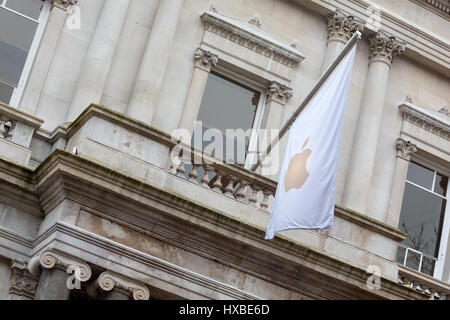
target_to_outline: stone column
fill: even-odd
[[[351,209],[361,213],[366,214],[367,202],[372,179],[376,151],[383,110],[384,102],[390,67],[395,56],[400,55],[404,50],[404,43],[394,37],[390,36],[383,32],[379,32],[369,37],[369,69],[357,128],[352,151],[350,166],[343,198],[343,205]]]
[[[186,129],[192,134],[194,127],[194,123],[197,118],[200,106],[210,70],[214,66],[218,63],[218,56],[208,51],[198,48],[194,52],[195,65],[191,83],[188,95],[179,127]],[[190,141],[186,142],[190,144]]]
[[[384,219],[387,224],[397,227],[399,221],[403,199],[405,184],[409,163],[411,159],[412,154],[417,153],[417,147],[412,143],[401,138],[399,138],[396,143],[397,151],[395,169],[392,186],[391,195],[389,203],[389,207],[386,218]]]
[[[90,266],[84,262],[78,259],[62,253],[51,250],[46,250],[43,252],[33,257],[30,261],[28,265],[29,272],[34,275],[39,275],[41,267],[42,270],[35,297],[36,300],[67,300],[69,297],[71,289],[81,289],[81,282],[88,281],[92,273]]]
[[[363,26],[362,22],[358,21],[352,16],[347,16],[337,9],[335,12],[327,16],[328,31],[327,40],[327,47],[324,62],[322,67],[322,71],[325,71],[330,64],[335,60],[344,47],[347,42],[353,35],[356,31],[363,32]]]
[[[84,59],[82,68],[71,104],[66,119],[68,121],[72,121],[76,118],[92,103],[99,103],[101,98],[117,45],[129,4],[129,0],[105,0],[96,28],[87,53]]]
[[[116,273],[109,271],[104,271],[97,279],[94,284],[95,287],[107,292],[106,300],[128,300],[132,298],[135,300],[147,300],[150,298],[150,294],[149,290],[146,285],[134,280]]]
[[[29,273],[25,264],[17,261],[13,261],[11,265],[11,272],[9,294],[9,300],[32,300],[34,299],[39,278]]]
[[[183,0],[165,0],[160,1],[146,48],[141,63],[129,105],[128,104],[127,114],[132,117],[151,125],[154,112],[158,101],[159,95],[175,34],[183,2]]]

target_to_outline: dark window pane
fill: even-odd
[[[406,248],[399,246],[397,252],[397,256],[396,261],[401,264],[404,264],[404,260],[405,256]]]
[[[0,83],[0,102],[2,102],[8,104],[9,104],[11,97],[13,93],[14,88],[5,84],[1,82]]]
[[[434,171],[431,170],[424,167],[413,162],[410,162],[408,169],[407,178],[408,181],[412,182],[428,189],[431,190],[434,176]]]
[[[406,265],[408,267],[416,270],[419,271],[420,260],[421,258],[421,254],[419,253],[408,250],[407,254]]]
[[[421,269],[420,271],[431,276],[433,276],[434,272],[435,262],[436,261],[432,259],[425,256],[424,256],[422,260],[422,264]]]
[[[194,147],[198,149],[204,149],[209,145],[217,138],[223,140],[222,155],[219,154],[217,149],[215,156],[220,157],[229,161],[240,164],[244,164],[250,136],[256,110],[260,97],[259,92],[238,84],[231,80],[211,73],[208,78],[197,119],[197,121],[202,121],[202,128],[196,128],[193,137],[192,136]],[[211,136],[205,136],[205,131],[209,129],[218,129],[214,133],[213,131]],[[239,131],[226,131],[229,130],[235,130],[242,129]],[[201,133],[202,137],[195,137]]]
[[[438,173],[437,173],[435,182],[434,191],[435,192],[445,197],[446,195],[447,188],[448,184],[448,177],[445,176]]]
[[[6,7],[7,7],[18,12],[36,20],[38,20],[43,2],[42,0],[11,0],[6,3]]]
[[[399,224],[399,228],[409,236],[402,243],[409,247],[432,256],[436,257],[438,252],[439,246],[440,234],[443,222],[443,218],[445,210],[445,200],[438,196],[432,193],[419,188],[409,183],[406,183]]]
[[[0,8],[0,78],[5,80],[11,83],[18,84],[30,47],[34,37],[37,26],[37,23],[31,21],[23,17],[21,17],[2,8]]]

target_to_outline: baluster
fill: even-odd
[[[185,165],[184,161],[180,159],[180,164],[176,170],[176,175],[182,178],[186,178],[185,173]]]
[[[227,184],[225,188],[224,189],[224,194],[230,197],[234,198],[234,186],[237,179],[236,177],[230,174],[229,173],[226,177],[227,181]]]
[[[251,187],[251,194],[249,200],[249,202],[252,206],[257,207],[258,207],[257,201],[258,203],[257,195],[260,190],[260,187],[254,184],[252,184]]]
[[[189,175],[189,180],[194,183],[199,183],[198,180],[198,170],[197,170],[200,165],[198,164],[193,164],[192,170],[189,172],[188,177]]]
[[[206,164],[204,165],[203,166],[204,170],[204,174],[201,180],[201,185],[208,189],[211,187],[209,186],[210,180],[209,175],[214,169],[214,167],[210,165]]]
[[[269,196],[273,193],[269,190],[265,189],[263,189],[263,199],[260,205],[261,209],[267,211],[269,205],[268,200]]]
[[[213,180],[212,187],[211,185],[212,189],[213,190],[217,192],[222,193],[222,182],[223,172],[219,170],[217,172],[216,170],[216,175]]]
[[[241,180],[239,183],[239,188],[236,193],[236,196],[238,200],[244,201],[246,196],[246,188],[249,184],[249,182],[245,180]]]

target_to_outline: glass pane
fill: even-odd
[[[0,83],[0,102],[2,102],[8,104],[9,104],[11,97],[13,93],[14,88],[5,84],[1,82]]]
[[[435,262],[436,261],[432,259],[425,256],[424,255],[422,262],[421,270],[420,271],[431,276],[433,276],[434,272]]]
[[[434,176],[434,171],[426,168],[413,162],[410,162],[408,169],[407,178],[408,181],[412,182],[428,189],[431,190]]]
[[[27,16],[36,20],[38,20],[43,2],[42,0],[11,0],[7,2],[6,7],[21,13]]]
[[[419,271],[420,260],[421,258],[421,254],[419,253],[408,250],[407,254],[406,265],[408,267],[416,270]]]
[[[197,119],[197,121],[202,121],[202,128],[197,128],[193,136],[194,147],[198,149],[203,149],[214,141],[214,137],[221,138],[223,142],[223,158],[238,164],[244,164],[250,136],[250,129],[252,128],[256,110],[260,97],[260,92],[248,88],[238,84],[233,81],[211,73],[208,78]],[[240,134],[235,135],[226,129],[236,130],[241,129]],[[202,134],[203,139],[197,137],[197,141],[195,135]],[[207,129],[217,129],[215,132]],[[203,141],[201,147],[198,141]],[[221,156],[216,153],[216,158]],[[205,134],[206,129],[209,134]]]
[[[34,37],[37,26],[37,23],[31,21],[23,17],[21,17],[2,8],[0,8],[0,78],[1,78],[11,83],[18,84],[30,47]]]
[[[437,173],[435,182],[434,191],[435,192],[445,197],[446,195],[447,188],[448,184],[448,177],[445,176],[438,173]]]
[[[411,184],[406,183],[399,224],[399,228],[409,236],[402,243],[409,247],[432,256],[436,257],[438,252],[440,236],[446,204],[445,200],[438,196],[432,193],[419,188]]]

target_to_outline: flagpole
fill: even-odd
[[[347,43],[333,63],[331,64],[317,81],[312,89],[297,109],[292,115],[286,123],[281,129],[278,137],[272,140],[270,144],[263,153],[263,154],[258,160],[256,164],[251,167],[250,171],[254,171],[260,166],[262,162],[270,152],[274,146],[278,143],[302,111],[314,96],[319,89],[329,76],[343,59],[357,41],[361,39],[362,35],[360,31],[356,31]]]

